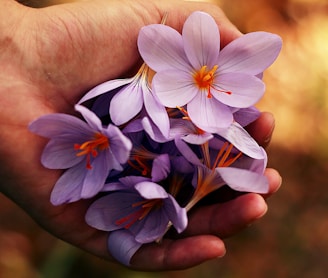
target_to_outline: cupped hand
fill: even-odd
[[[49,201],[51,189],[62,172],[46,169],[40,163],[40,157],[46,140],[28,132],[28,123],[42,115],[56,112],[73,113],[74,104],[93,86],[110,79],[127,76],[140,64],[136,43],[139,30],[142,26],[153,23],[159,23],[167,11],[169,15],[166,24],[180,30],[185,19],[192,11],[202,10],[211,14],[220,26],[222,47],[241,34],[227,19],[218,7],[204,3],[167,1],[103,1],[99,0],[78,2],[39,9],[26,8],[12,0],[4,0],[0,14],[0,141],[0,154],[2,165],[0,172],[0,190],[30,215],[45,229],[55,236],[97,256],[113,260],[107,249],[107,233],[96,230],[88,226],[83,219],[91,200],[85,200],[59,206],[52,206]],[[132,259],[132,268],[144,270],[159,270],[180,269],[190,267],[212,258],[223,256],[225,252],[224,243],[220,238],[231,236],[263,215],[267,208],[264,197],[256,194],[246,194],[225,203],[201,207],[192,211],[189,225],[183,236],[177,239],[166,239],[160,244],[149,244],[141,248]],[[259,119],[250,127],[250,131],[260,144],[265,144],[270,140],[274,123],[271,114],[263,113]],[[270,193],[276,192],[280,184],[280,176],[274,169],[268,169],[266,173],[270,183]],[[4,14],[12,14],[9,18]]]

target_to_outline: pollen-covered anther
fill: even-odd
[[[91,168],[92,170],[91,161],[91,157],[95,158],[98,154],[99,151],[103,151],[109,147],[109,141],[107,137],[101,133],[95,133],[93,139],[85,142],[82,144],[74,144],[74,149],[77,151],[76,156],[81,156],[85,155],[86,157],[86,168],[90,170]]]
[[[205,65],[203,66],[202,66],[200,70],[196,71],[193,76],[195,83],[199,88],[199,89],[203,89],[207,90],[207,96],[208,98],[212,98],[211,88],[212,89],[216,90],[214,91],[223,92],[229,94],[231,94],[231,92],[223,90],[218,89],[213,86],[215,75],[216,72],[218,68],[218,65],[214,65],[212,69],[211,70],[207,70],[207,66]]]

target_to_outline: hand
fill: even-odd
[[[97,256],[113,260],[107,249],[107,233],[96,230],[88,226],[83,219],[91,200],[86,200],[56,207],[51,205],[49,200],[51,189],[62,172],[43,168],[40,163],[40,157],[46,140],[30,133],[27,128],[28,123],[42,115],[56,112],[73,113],[73,106],[87,90],[104,81],[126,75],[140,63],[136,45],[136,41],[139,30],[144,25],[160,22],[165,12],[170,13],[166,24],[180,30],[185,19],[192,11],[203,10],[211,14],[220,26],[223,46],[241,34],[226,18],[220,9],[215,6],[191,2],[161,1],[86,1],[54,6],[38,10],[25,7],[12,0],[3,0],[0,18],[7,18],[0,21],[0,104],[0,152],[2,160],[0,174],[0,190],[20,206],[45,229],[54,235]],[[191,212],[190,224],[181,239],[165,239],[161,245],[151,244],[142,247],[133,257],[132,268],[144,270],[165,270],[191,267],[211,258],[223,256],[225,252],[224,245],[220,237],[231,236],[263,215],[267,208],[263,197],[256,194],[246,194],[228,202],[199,208]],[[273,126],[273,117],[265,112],[250,128],[255,138],[264,143],[270,139]],[[276,192],[280,184],[280,176],[274,169],[268,169],[266,174],[270,182],[270,193]],[[10,19],[2,14],[11,14]]]

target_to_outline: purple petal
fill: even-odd
[[[185,51],[188,58],[192,65],[195,69],[199,69],[205,65],[211,68],[216,64],[218,59],[220,46],[220,37],[219,30],[216,23],[213,18],[209,15],[203,12],[193,12],[187,19],[183,27],[182,34],[184,46]]]
[[[102,190],[109,172],[110,167],[110,163],[109,156],[108,152],[104,151],[104,152],[99,153],[96,159],[95,158],[91,164],[91,168],[90,170],[86,169],[87,174],[86,174],[81,193],[81,197],[86,199],[89,198],[93,197]]]
[[[92,112],[92,111],[81,105],[75,105],[75,110],[79,112],[87,122],[90,127],[94,130],[97,131],[101,131],[102,129],[102,125],[101,121],[96,114]]]
[[[214,132],[218,130],[218,128],[222,128],[227,127],[232,123],[233,117],[230,109],[225,105],[221,103],[214,98],[208,98],[206,91],[202,92],[199,92],[193,100],[189,104],[188,102],[187,108],[188,114],[194,124],[205,131],[210,132]]]
[[[242,127],[237,123],[233,122],[228,128],[219,130],[217,133],[218,134],[234,145],[235,147],[243,153],[252,158],[257,159],[263,159],[265,156],[262,149],[249,133]]]
[[[252,172],[248,170],[229,167],[224,167],[220,168],[216,168],[216,170],[227,184],[228,186],[237,191],[246,192],[251,192],[263,194],[268,193],[269,186],[267,178],[263,175]]]
[[[108,239],[108,248],[113,257],[117,260],[124,265],[129,266],[130,264],[131,259],[133,256],[142,245],[141,243],[137,242],[132,234],[127,230],[118,230],[110,233]]]
[[[53,113],[55,114],[50,114],[42,116],[29,124],[29,130],[34,133],[44,137],[51,138],[64,135],[62,134],[71,135],[76,137],[83,136],[89,136],[93,133],[88,125],[88,124],[76,117],[67,114]]]
[[[162,24],[154,24],[143,27],[140,31],[138,38],[138,45],[139,51],[143,59],[150,68],[157,72],[169,69],[179,69],[183,71],[187,71],[191,68],[187,61],[188,61],[186,56],[184,52],[182,38],[180,34],[177,31],[170,27]]]
[[[144,89],[143,92],[144,101],[144,105],[148,115],[161,132],[162,133],[164,137],[168,137],[170,128],[169,119],[167,112],[164,106],[158,101],[157,100],[149,88],[148,90]]]
[[[248,108],[242,108],[233,113],[234,120],[239,123],[243,127],[248,125],[256,120],[260,116],[260,112],[256,107],[252,106]]]
[[[130,140],[121,132],[119,128],[113,125],[109,125],[105,131],[110,139],[110,152],[114,155],[116,160],[120,162],[121,164],[125,163],[128,159],[132,148],[132,144]]]
[[[158,209],[152,210],[142,222],[142,224],[138,226],[135,225],[131,227],[131,229],[136,236],[135,238],[137,242],[144,243],[149,243],[159,239],[159,238],[163,236],[166,231],[169,221],[168,217],[161,207],[160,209]]]
[[[131,205],[138,202],[143,200],[137,192],[131,191],[117,191],[105,196],[98,199],[93,203],[92,203],[87,212],[85,217],[87,224],[99,230],[108,231],[112,231],[117,230],[124,227],[128,223],[124,222],[118,224],[117,221],[125,218],[128,216],[133,214],[139,208],[135,208]]]
[[[152,177],[152,181],[157,182],[162,180],[166,178],[170,172],[171,167],[170,166],[170,159],[168,154],[164,154],[160,155],[153,160],[151,176]]]
[[[78,103],[79,104],[105,93],[110,92],[110,91],[125,85],[131,82],[132,82],[133,78],[128,78],[130,79],[121,79],[111,80],[98,85],[85,94],[82,98]]]
[[[164,208],[169,218],[173,225],[176,229],[178,233],[181,233],[186,228],[188,223],[188,219],[186,209],[180,207],[178,203],[176,201],[172,196],[169,196],[169,198],[165,200],[165,204]]]
[[[44,167],[51,169],[66,169],[71,167],[81,162],[85,158],[82,156],[77,156],[76,153],[78,153],[74,149],[74,142],[70,141],[65,138],[58,138],[54,139],[51,139],[46,146],[43,151],[41,158],[41,162]]]
[[[84,164],[80,164],[67,170],[63,173],[56,183],[51,193],[50,201],[54,205],[60,205],[66,203],[74,202],[81,199],[81,191],[82,185],[85,175],[85,168]]]
[[[150,138],[156,142],[163,143],[168,141],[168,138],[164,136],[157,126],[147,117],[144,117],[141,122],[142,123],[142,127],[145,131],[150,137]]]
[[[178,106],[183,106],[192,100],[196,95],[198,90],[193,82],[192,78],[192,74],[189,72],[184,72],[177,70],[172,70],[168,71],[162,72],[155,74],[152,83],[152,85],[155,93],[161,103],[166,106],[174,108]]]
[[[110,115],[112,120],[116,125],[120,125],[124,124],[130,120],[134,117],[141,111],[143,104],[143,86],[139,83],[139,79],[135,79],[132,83],[127,86],[123,88],[117,93],[115,95],[112,99],[109,110]]]
[[[282,41],[280,37],[274,34],[263,32],[253,32],[244,35],[231,42],[221,50],[219,58],[219,72],[243,72],[249,74],[255,75],[259,74],[272,64],[277,57],[282,47]]]
[[[186,159],[188,161],[194,165],[202,165],[199,159],[196,155],[186,143],[181,138],[177,137],[175,139],[175,144],[178,149],[181,153]]]
[[[135,185],[135,188],[143,198],[148,199],[161,199],[168,198],[168,194],[162,187],[157,184],[153,182],[143,181],[145,182],[141,182]]]
[[[265,85],[261,80],[254,76],[246,74],[240,73],[228,73],[224,74],[218,75],[213,86],[214,87],[211,91],[213,97],[223,103],[232,107],[243,108],[249,107],[253,105],[260,100],[264,93],[265,89]],[[226,92],[218,91],[222,90]],[[229,92],[231,93],[224,93]]]

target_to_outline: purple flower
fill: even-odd
[[[97,229],[107,231],[114,231],[122,229],[128,229],[134,236],[136,241],[140,243],[148,243],[157,240],[163,236],[171,222],[178,232],[182,232],[187,227],[187,217],[186,210],[180,207],[173,197],[164,190],[163,187],[153,182],[149,179],[138,177],[121,178],[119,183],[107,184],[105,188],[109,189],[112,187],[113,192],[95,201],[88,210],[86,216],[86,222],[91,226]]]
[[[67,169],[56,183],[51,194],[51,202],[55,205],[76,201],[82,198],[88,198],[92,197],[102,190],[106,179],[111,170],[117,170],[119,171],[123,169],[121,164],[127,163],[132,145],[129,139],[123,135],[119,129],[112,124],[107,127],[103,127],[98,117],[88,109],[76,104],[75,109],[82,114],[85,121],[73,116],[64,114],[51,114],[40,117],[30,124],[29,129],[33,132],[37,134],[50,139],[42,154],[41,161],[46,168],[55,169]]]
[[[109,109],[109,114],[114,124],[119,126],[127,123],[139,113],[141,112],[143,107],[154,123],[160,130],[164,136],[167,136],[169,131],[169,120],[164,106],[158,101],[156,96],[152,92],[149,81],[149,69],[147,65],[143,64],[136,75],[132,78],[111,80],[103,83],[90,90],[79,102],[79,104],[96,97],[110,92],[115,93],[110,102],[108,109]],[[100,110],[104,110],[102,106]]]
[[[156,73],[152,81],[152,88],[162,104],[168,107],[174,107],[187,105],[187,110],[191,119],[198,127],[209,132],[216,132],[218,128],[229,126],[233,120],[233,113],[230,107],[241,108],[246,108],[255,104],[263,95],[265,88],[264,84],[258,76],[275,60],[281,48],[281,40],[279,36],[264,32],[257,32],[246,34],[233,41],[220,51],[220,34],[217,25],[212,17],[202,12],[193,12],[185,22],[181,35],[175,30],[162,24],[155,24],[143,27],[139,33],[138,42],[139,51],[144,60]]]

